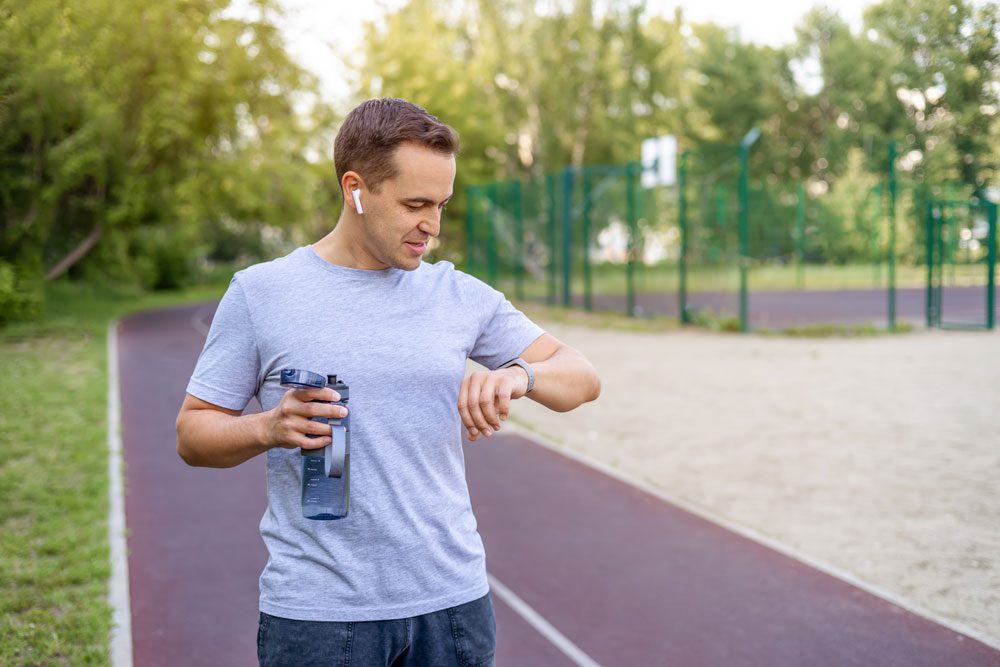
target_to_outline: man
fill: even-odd
[[[345,203],[336,227],[317,243],[236,273],[219,306],[177,420],[177,453],[191,466],[229,467],[266,452],[268,507],[259,526],[270,557],[260,579],[259,658],[261,665],[493,665],[495,626],[482,546],[465,482],[461,432],[463,424],[473,442],[501,430],[512,401],[526,396],[552,409],[565,412],[598,397],[601,385],[593,367],[581,354],[542,331],[493,288],[443,262],[421,262],[429,241],[440,233],[442,212],[453,193],[458,145],[456,133],[420,107],[396,98],[366,101],[348,115],[335,140],[335,164]],[[309,401],[339,399],[331,388],[283,390],[277,378],[284,367],[338,375],[350,388],[351,436],[350,513],[338,521],[312,521],[301,516],[301,448],[316,449],[331,442],[329,426],[308,419],[313,416],[342,418],[349,408]],[[250,398],[257,395],[263,412],[240,416]],[[468,357],[491,369],[464,376]]]

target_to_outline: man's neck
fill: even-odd
[[[319,241],[311,245],[314,251],[322,258],[332,264],[349,268],[368,270],[381,270],[389,267],[380,263],[364,250],[360,239],[356,238],[349,223],[342,217],[331,231]]]

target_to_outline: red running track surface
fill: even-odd
[[[885,666],[1000,665],[1000,651],[927,620],[516,435],[502,434],[466,446],[468,479],[491,573],[577,646],[604,667],[635,665],[736,665]],[[257,579],[267,556],[256,529],[266,504],[262,458],[225,471],[187,467],[176,455],[174,422],[204,338],[191,321],[210,322],[214,303],[132,315],[119,325],[119,359],[126,474],[126,506],[134,657],[136,666],[252,665],[256,663]],[[498,627],[497,664],[524,667],[574,664],[494,593]]]

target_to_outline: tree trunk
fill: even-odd
[[[47,272],[45,277],[47,281],[51,281],[64,273],[73,265],[81,259],[92,249],[103,233],[103,225],[99,222],[89,234],[68,254]]]

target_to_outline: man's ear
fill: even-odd
[[[357,214],[362,215],[364,214],[361,198],[361,192],[365,187],[363,181],[357,173],[352,171],[347,171],[343,176],[341,180],[342,192],[345,193],[345,204],[352,201]]]

